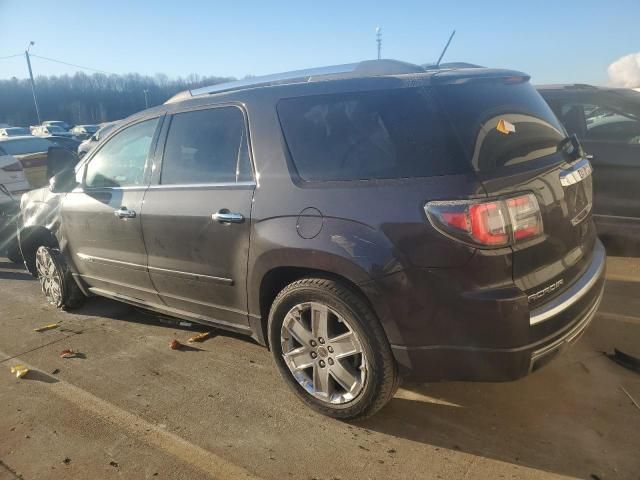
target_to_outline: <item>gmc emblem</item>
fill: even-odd
[[[540,299],[548,294],[553,292],[559,288],[564,284],[564,280],[561,279],[556,282],[533,294],[528,296],[528,302],[530,303]]]

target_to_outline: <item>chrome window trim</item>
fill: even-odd
[[[530,325],[533,326],[551,318],[570,307],[581,299],[597,282],[600,278],[605,268],[605,261],[606,255],[604,247],[599,242],[595,245],[592,261],[588,268],[580,278],[572,285],[558,296],[546,304],[530,312]]]
[[[162,184],[152,185],[147,188],[155,190],[182,189],[195,188],[214,188],[218,187],[222,188],[239,187],[255,187],[257,182],[251,181],[243,181],[241,182],[223,182],[203,183],[181,184]]]

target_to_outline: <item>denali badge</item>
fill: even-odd
[[[575,164],[570,168],[560,172],[560,181],[562,186],[566,187],[577,183],[581,181],[587,177],[592,174],[592,168],[590,163],[586,158]]]
[[[533,294],[528,296],[528,301],[530,303],[539,299],[561,287],[565,280],[561,279],[556,282]]]

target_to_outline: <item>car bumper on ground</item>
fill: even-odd
[[[606,256],[603,245],[597,240],[590,263],[580,278],[561,294],[539,307],[529,312],[529,329],[535,341],[510,348],[499,348],[461,345],[449,346],[432,345],[424,346],[392,345],[392,351],[403,375],[417,381],[456,380],[463,381],[506,381],[518,379],[540,368],[577,340],[588,326],[595,315],[603,295],[606,263]]]

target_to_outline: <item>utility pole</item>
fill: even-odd
[[[380,60],[381,58],[382,35],[380,25],[376,28],[376,33],[377,53],[377,59]]]
[[[30,78],[33,97],[35,107],[38,121],[38,125],[42,123],[39,110],[36,93],[35,86],[29,54],[29,50],[31,46],[35,45],[35,41],[30,41],[28,48],[25,51],[25,55],[28,67]]]
[[[144,89],[143,91],[145,100],[145,108],[149,108],[148,98],[148,94],[149,90],[148,89]]]

